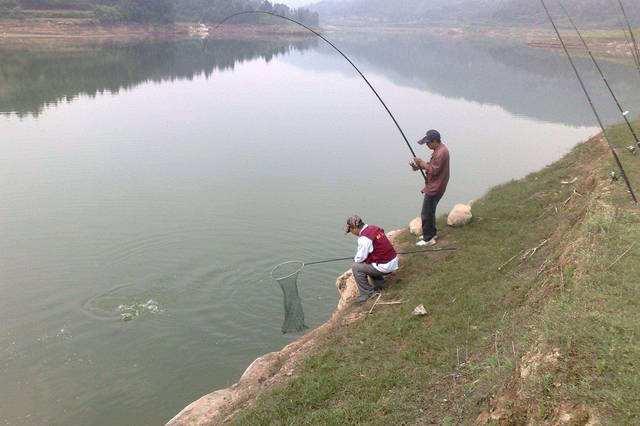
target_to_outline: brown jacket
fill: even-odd
[[[432,196],[442,196],[445,192],[449,181],[450,173],[450,160],[448,148],[442,143],[432,152],[431,160],[427,163],[422,161],[417,165],[426,171],[427,179],[426,185],[422,191],[425,195]]]

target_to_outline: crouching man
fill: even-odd
[[[355,302],[361,304],[368,300],[378,290],[383,289],[385,276],[397,270],[399,266],[399,260],[396,251],[386,235],[383,229],[374,225],[367,225],[359,216],[355,215],[348,218],[345,227],[345,233],[350,233],[358,237],[358,245],[352,269],[354,277],[359,289],[359,296]]]

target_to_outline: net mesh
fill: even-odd
[[[277,282],[282,290],[284,298],[284,319],[282,327],[283,334],[303,331],[308,328],[305,323],[303,308],[301,299],[298,290],[298,281],[301,275],[304,266],[304,262],[286,262],[275,267],[271,273],[272,278]]]

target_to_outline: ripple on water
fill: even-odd
[[[157,337],[172,338],[180,328],[180,335],[200,336],[208,341],[216,340],[220,345],[246,349],[254,346],[266,336],[279,336],[284,313],[282,291],[269,275],[272,268],[281,261],[294,259],[313,260],[327,252],[334,254],[325,239],[316,240],[315,248],[309,250],[302,241],[300,230],[286,230],[274,236],[268,247],[258,248],[264,255],[247,258],[246,253],[253,251],[238,242],[233,227],[214,234],[211,227],[203,226],[195,227],[181,226],[163,233],[149,234],[114,245],[102,252],[106,268],[104,276],[106,281],[127,279],[126,283],[95,295],[84,301],[80,310],[90,318],[109,321],[131,321]],[[302,275],[301,292],[309,303],[318,304],[317,294],[329,295],[334,300],[333,279],[319,280],[315,269]],[[270,245],[286,247],[282,252],[272,253]],[[309,305],[310,316],[317,316],[318,307]],[[256,245],[255,241],[247,240],[247,244]]]
[[[156,314],[162,314],[165,310],[162,304],[154,299],[162,294],[156,289],[141,289],[134,284],[127,284],[115,287],[105,292],[92,297],[83,303],[81,309],[83,313],[95,319],[102,320],[115,320],[130,321],[147,315]]]

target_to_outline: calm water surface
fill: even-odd
[[[420,178],[409,170],[407,148],[373,97],[340,58],[313,41],[214,41],[204,50],[199,42],[148,44],[55,53],[1,51],[0,80],[0,424],[161,424],[200,395],[233,383],[256,356],[278,349],[296,337],[281,335],[282,298],[268,274],[271,267],[284,260],[313,260],[351,255],[355,241],[341,234],[344,217],[355,212],[389,230],[404,226],[420,210]],[[441,130],[452,153],[453,179],[439,212],[482,195],[490,186],[523,176],[555,160],[597,130],[563,56],[510,44],[470,43],[442,39],[357,36],[339,42],[361,64],[414,141],[432,126]],[[300,286],[309,326],[325,322],[336,303],[335,276],[349,266],[345,263],[307,268]],[[627,106],[640,106],[637,76],[631,67],[606,63],[606,69]],[[581,61],[608,122],[616,121],[615,111],[585,61]],[[121,321],[121,313],[131,314],[131,321]]]

